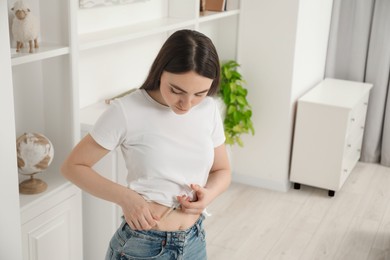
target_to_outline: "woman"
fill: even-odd
[[[92,131],[76,146],[62,166],[64,176],[86,191],[98,197],[118,204],[123,209],[124,221],[111,240],[106,259],[206,259],[206,247],[202,222],[204,218],[203,213],[206,207],[229,186],[231,178],[229,162],[224,144],[225,140],[223,126],[216,104],[210,96],[218,92],[220,72],[219,59],[214,46],[210,39],[201,33],[190,30],[181,30],[172,34],[164,44],[157,56],[144,83],[141,88],[122,98],[115,100],[96,123]],[[126,162],[128,187],[117,184],[103,177],[93,170],[92,166],[110,151],[120,146]]]

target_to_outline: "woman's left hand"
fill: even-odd
[[[190,197],[186,196],[187,195],[177,196],[178,201],[181,205],[181,211],[190,214],[201,214],[207,206],[211,201],[212,199],[207,189],[196,184],[191,184],[191,189],[195,192],[195,196],[193,197],[197,200],[192,201],[191,202]]]
[[[190,214],[201,214],[208,205],[220,194],[227,189],[231,181],[231,175],[230,164],[224,143],[214,149],[214,160],[213,165],[210,171],[205,187],[195,184],[190,185],[196,196],[194,196],[195,199],[191,201],[191,198],[185,195],[181,196],[177,196],[177,201],[181,204],[182,212]]]

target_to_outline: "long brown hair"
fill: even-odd
[[[219,58],[215,47],[211,40],[202,33],[192,30],[185,29],[174,32],[166,41],[160,50],[151,67],[148,75],[145,81],[141,87],[142,89],[151,90],[159,89],[161,76],[164,70],[165,71],[178,74],[193,71],[202,76],[212,79],[213,81],[208,94],[210,96],[218,92],[220,77],[220,69]]]

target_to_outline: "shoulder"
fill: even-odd
[[[214,109],[216,106],[216,102],[215,97],[208,96],[207,95],[203,101],[202,100],[201,106],[202,106],[209,109]]]
[[[207,96],[203,101],[201,104],[200,108],[203,110],[207,110],[210,114],[215,115],[216,112],[222,116],[222,114],[226,109],[225,110],[225,105],[222,99],[216,96],[215,97]]]
[[[113,99],[112,105],[121,107],[123,110],[123,108],[127,108],[133,106],[138,106],[141,104],[140,103],[144,102],[143,94],[141,89],[134,89],[129,92],[129,94],[125,94],[127,95],[121,97],[114,100]]]

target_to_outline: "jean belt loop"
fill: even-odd
[[[166,232],[166,244],[170,243],[170,242],[172,238],[172,233],[170,232]]]
[[[201,233],[201,227],[199,223],[196,223],[197,237],[199,237]]]

